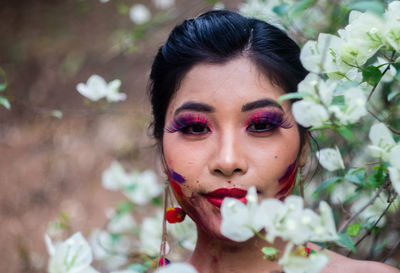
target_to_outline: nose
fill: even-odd
[[[215,175],[219,175],[229,177],[236,175],[242,175],[246,173],[248,169],[248,164],[247,160],[245,156],[245,150],[238,136],[232,133],[224,133],[219,139],[216,144],[216,148],[209,162],[209,169],[211,173]]]

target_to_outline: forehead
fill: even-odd
[[[212,64],[202,63],[195,66],[189,71],[182,80],[178,89],[169,106],[169,112],[174,110],[186,101],[198,101],[210,104],[218,108],[225,105],[236,106],[240,106],[248,102],[266,98],[276,100],[285,93],[280,87],[271,83],[271,82],[257,67],[250,59],[244,57],[240,57],[223,64]],[[282,105],[285,108],[289,106]]]

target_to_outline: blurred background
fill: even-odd
[[[70,232],[81,231],[86,236],[96,227],[101,228],[107,224],[106,209],[122,199],[121,193],[108,191],[102,187],[102,172],[109,167],[113,160],[118,160],[128,170],[143,171],[147,169],[159,170],[155,142],[150,136],[148,127],[152,117],[147,95],[148,76],[153,58],[173,27],[186,18],[194,17],[213,8],[218,1],[208,0],[160,0],[156,1],[116,0],[22,0],[18,1],[2,0],[0,4],[0,72],[4,71],[8,84],[6,92],[11,105],[10,111],[0,106],[0,254],[0,273],[27,273],[46,272],[48,257],[43,235],[48,231],[49,223],[57,219],[64,219]],[[325,1],[319,1],[327,10],[317,7],[297,21],[292,21],[294,27],[288,32],[300,43],[315,37],[320,32],[334,32],[346,23],[349,10],[344,11],[334,2],[351,3],[360,1]],[[125,101],[110,104],[102,103],[93,103],[77,92],[77,84],[86,82],[92,74],[98,74],[108,82],[119,78],[122,83],[120,91],[128,96]],[[151,18],[147,23],[137,23],[139,19],[131,14],[131,7],[136,4],[143,4],[150,10]],[[225,8],[236,10],[244,0],[224,0]],[[399,251],[394,251],[393,259],[399,260]],[[163,176],[159,174],[160,183]]]
[[[157,155],[154,148],[154,141],[148,136],[147,129],[151,116],[146,90],[150,66],[157,50],[162,44],[173,26],[187,17],[192,17],[212,8],[213,4],[200,0],[178,0],[167,12],[156,8],[151,1],[142,1],[158,19],[142,28],[136,27],[129,15],[129,7],[141,1],[115,0],[110,1],[88,0],[69,0],[9,1],[0,1],[0,67],[5,71],[8,82],[8,91],[11,95],[11,111],[0,106],[0,217],[1,221],[0,236],[0,273],[45,272],[48,256],[44,241],[44,235],[49,223],[63,212],[69,216],[73,231],[81,230],[85,236],[93,227],[103,227],[106,221],[104,209],[121,198],[121,194],[108,191],[101,187],[101,174],[115,158],[132,170],[155,169]],[[91,104],[77,92],[76,85],[87,80],[93,74],[98,74],[108,82],[119,78],[122,82],[120,91],[127,94],[127,99],[104,108]],[[226,1],[226,6],[234,9],[239,1]]]

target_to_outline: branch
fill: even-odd
[[[367,236],[371,235],[372,231],[377,225],[379,222],[383,217],[386,213],[394,201],[397,197],[397,194],[395,194],[385,209],[381,214],[380,216],[371,228],[369,228],[367,232],[356,242],[354,246],[357,247]],[[349,257],[352,253],[352,251],[349,251],[346,256]]]
[[[373,88],[368,96],[367,100],[367,104],[368,103],[373,94],[377,87],[380,81],[378,83],[373,86]],[[390,68],[390,64],[391,63],[389,63],[383,72],[382,71],[381,79]],[[390,62],[392,62],[393,60],[394,54],[395,56],[395,52],[394,50],[390,59]]]
[[[349,218],[341,227],[338,232],[338,233],[342,233],[343,231],[347,229],[347,228],[355,218],[361,214],[364,210],[374,203],[374,201],[378,198],[381,193],[385,188],[387,184],[383,184],[379,189],[377,192],[369,202],[365,205],[358,211]]]

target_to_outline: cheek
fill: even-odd
[[[278,180],[279,186],[279,190],[276,195],[275,197],[281,199],[279,200],[284,200],[286,196],[288,196],[292,191],[294,187],[296,180],[297,173],[298,169],[297,165],[297,161],[296,161],[290,165],[287,169],[282,177]]]

